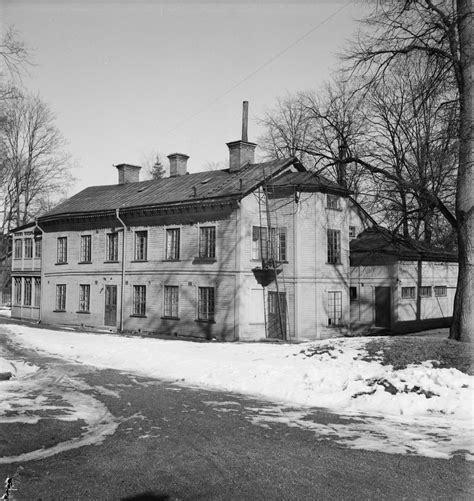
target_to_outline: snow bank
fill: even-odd
[[[388,441],[396,446],[396,451],[417,452],[438,457],[448,457],[454,450],[463,449],[474,452],[472,421],[473,414],[472,403],[473,378],[454,369],[436,369],[428,363],[396,371],[392,367],[362,360],[367,339],[361,338],[331,340],[299,345],[194,343],[181,341],[46,330],[16,325],[7,325],[13,339],[23,345],[74,361],[102,368],[111,368],[189,385],[241,393],[295,406],[322,407],[351,416],[367,416],[359,427],[354,428],[353,438],[365,448],[374,448],[374,428],[390,441],[379,440],[379,449],[386,450]],[[402,436],[409,426],[409,444],[404,447]],[[367,443],[360,437],[361,433],[371,439]]]

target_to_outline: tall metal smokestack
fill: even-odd
[[[248,142],[248,101],[243,101],[242,123],[242,141],[247,142]]]

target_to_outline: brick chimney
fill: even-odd
[[[169,160],[170,166],[170,177],[180,176],[187,174],[187,160],[190,158],[187,155],[179,153],[174,153],[167,156]]]
[[[118,171],[118,184],[125,184],[130,183],[139,182],[139,174],[141,167],[129,164],[119,164],[115,166]]]
[[[254,153],[257,145],[254,143],[248,142],[248,101],[243,101],[242,128],[242,139],[240,140],[227,143],[229,150],[229,168],[230,172],[238,172],[245,164],[254,162]]]

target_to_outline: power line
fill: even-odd
[[[234,90],[254,76],[278,58],[311,34],[330,20],[347,7],[352,2],[350,0],[319,23],[292,42],[287,46],[276,54],[263,63],[255,70],[243,78],[228,89],[227,90],[210,101],[200,109],[180,122],[172,129],[167,132],[170,134],[180,127],[184,123],[188,122],[206,110],[218,101],[229,94]]]

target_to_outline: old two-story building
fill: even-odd
[[[242,139],[229,143],[229,168],[191,174],[187,170],[188,155],[176,153],[170,155],[170,177],[139,182],[140,167],[127,164],[117,165],[118,184],[89,187],[59,205],[32,224],[14,230],[12,275],[13,295],[12,317],[36,320],[55,325],[70,325],[122,331],[135,331],[220,340],[259,340],[265,338],[292,340],[321,339],[373,327],[392,328],[401,318],[395,292],[400,275],[388,267],[377,271],[350,260],[357,249],[354,244],[374,222],[350,197],[348,190],[336,183],[310,172],[295,158],[256,163],[254,159],[255,143],[248,142],[244,123]],[[383,287],[390,287],[390,297],[382,302],[379,298]],[[452,287],[447,281],[436,285]]]

